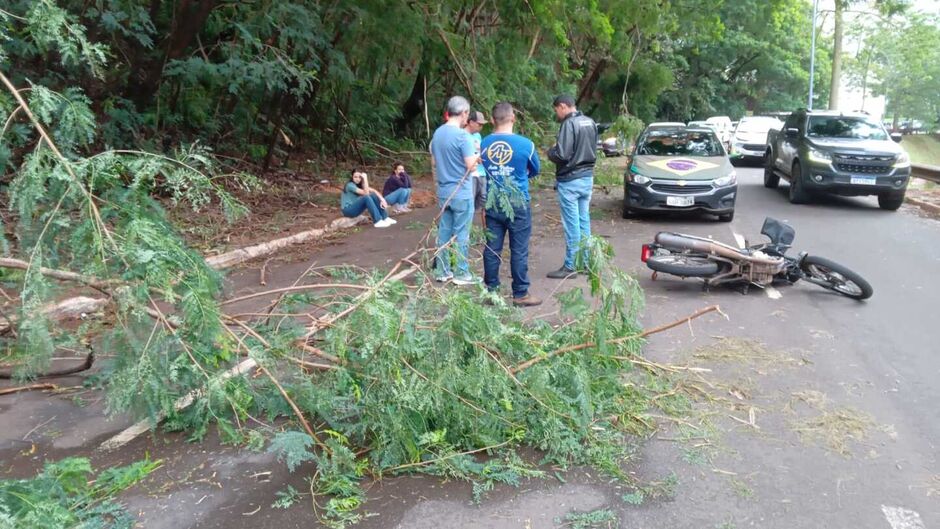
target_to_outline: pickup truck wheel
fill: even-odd
[[[780,177],[774,173],[773,158],[773,153],[769,151],[765,156],[764,165],[764,187],[771,189],[776,189],[779,185]]]
[[[904,201],[904,193],[896,195],[893,194],[879,195],[878,198],[879,207],[884,210],[893,211],[898,210]]]
[[[809,198],[808,194],[803,187],[803,177],[800,162],[796,161],[792,166],[789,191],[789,202],[795,204],[803,204],[808,202]]]

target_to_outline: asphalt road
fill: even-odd
[[[697,362],[714,370],[708,377],[732,396],[733,407],[703,405],[703,412],[712,416],[718,432],[704,447],[671,441],[666,433],[644,445],[636,473],[650,483],[674,473],[679,482],[674,499],[651,501],[638,507],[621,501],[622,490],[588,474],[553,487],[535,486],[531,492],[508,491],[480,507],[469,507],[464,497],[404,502],[398,528],[465,527],[494,528],[555,527],[554,518],[569,510],[612,509],[624,528],[726,528],[741,527],[794,528],[842,527],[908,529],[940,526],[940,464],[937,460],[940,430],[940,335],[937,305],[940,294],[940,222],[919,216],[919,210],[881,211],[873,198],[827,198],[801,207],[787,202],[785,182],[776,191],[763,188],[760,168],[738,168],[740,190],[735,220],[728,225],[707,217],[620,219],[618,192],[594,194],[594,232],[607,238],[615,249],[619,266],[636,273],[647,295],[646,325],[669,322],[717,302],[730,319],[713,317],[653,338],[645,352],[654,360],[696,364],[695,352],[708,345],[744,342],[766,352],[724,361]],[[655,282],[639,260],[640,246],[660,230],[683,231],[735,243],[738,238],[761,241],[760,228],[767,215],[787,221],[797,230],[794,251],[805,251],[835,260],[862,274],[874,286],[875,296],[866,302],[856,302],[806,283],[764,291],[752,289],[748,296],[727,288],[704,292],[699,281],[661,277]],[[563,246],[559,228],[550,222],[556,207],[548,192],[535,200],[543,222],[532,243],[533,292],[548,298],[558,285],[543,274],[558,267]],[[384,485],[392,490],[415,491],[406,482]],[[367,527],[389,527],[390,519],[380,516]],[[863,426],[851,427],[851,417],[863,417]]]
[[[527,482],[520,488],[499,487],[479,506],[470,505],[470,485],[423,477],[388,478],[370,486],[363,529],[393,528],[528,529],[555,528],[567,513],[605,508],[615,512],[622,528],[867,528],[900,529],[940,528],[940,464],[937,460],[940,431],[940,323],[937,308],[940,292],[940,223],[905,207],[896,213],[880,211],[873,199],[831,199],[797,207],[786,202],[786,184],[776,191],[762,188],[759,169],[739,168],[740,191],[734,223],[720,223],[710,217],[620,219],[618,191],[594,194],[594,232],[611,241],[619,266],[636,274],[646,293],[645,325],[667,323],[711,304],[719,304],[728,319],[713,314],[652,338],[644,352],[652,360],[711,369],[702,380],[714,397],[694,403],[701,431],[686,439],[671,425],[643,444],[630,470],[644,484],[675,476],[675,495],[632,505],[620,498],[628,490],[586,469],[574,469],[562,482],[551,479]],[[226,527],[317,527],[306,500],[284,511],[270,506],[287,484],[306,492],[305,468],[291,474],[270,456],[208,442],[189,445],[178,435],[143,436],[115,454],[94,456],[95,466],[133,461],[148,454],[165,462],[149,481],[122,496],[145,528]],[[662,277],[655,282],[639,260],[640,246],[660,230],[683,231],[735,243],[735,234],[756,243],[765,216],[788,221],[798,232],[793,247],[835,260],[862,274],[874,286],[874,297],[860,303],[806,284],[744,294],[728,289],[702,290],[700,282]],[[95,398],[79,408],[70,397],[52,397],[34,392],[5,397],[0,403],[4,427],[0,437],[3,477],[29,475],[45,460],[91,451],[100,441],[124,427],[129,418],[103,419],[104,400]],[[349,262],[385,268],[416,245],[435,212],[421,209],[387,230],[364,228],[332,244],[311,249],[309,258],[268,265],[267,286],[258,285],[258,268],[248,267],[229,275],[231,295],[290,285],[314,261],[321,265]],[[530,260],[534,294],[547,298],[562,285],[543,276],[560,265],[563,243],[552,191],[546,189],[534,196],[535,229]],[[533,317],[553,317],[550,302],[530,310]],[[233,313],[257,307],[229,306]]]
[[[763,188],[760,169],[738,168],[740,191],[735,219],[729,226],[697,218],[671,223],[658,218],[629,223],[623,230],[614,224],[609,233],[625,267],[636,266],[637,245],[662,228],[713,236],[734,244],[736,234],[756,243],[764,217],[770,216],[789,222],[797,231],[794,248],[833,259],[862,274],[873,286],[876,294],[866,302],[851,301],[806,283],[745,296],[728,291],[703,294],[694,281],[650,280],[648,273],[641,276],[648,299],[647,319],[651,322],[667,321],[714,301],[720,304],[731,320],[701,326],[692,343],[675,335],[656,337],[647,354],[668,358],[683,357],[677,352],[715,335],[745,337],[764,343],[768,348],[796,352],[811,363],[770,374],[753,374],[755,398],[765,410],[757,414],[762,431],[731,423],[724,444],[731,452],[718,458],[733,467],[754,494],[743,494],[737,482],[733,495],[721,489],[715,474],[699,469],[698,486],[685,483],[675,501],[640,513],[623,510],[624,527],[708,527],[723,523],[739,527],[876,527],[908,528],[940,526],[940,465],[937,460],[940,433],[940,352],[937,303],[940,293],[940,222],[920,217],[915,209],[884,213],[871,198],[829,198],[798,207],[787,202],[785,182],[777,191]],[[826,394],[830,410],[843,407],[869,414],[874,422],[866,439],[852,447],[848,458],[793,438],[793,420],[785,406],[808,389]],[[663,465],[663,451],[652,445],[651,466]]]

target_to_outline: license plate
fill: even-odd
[[[683,207],[690,206],[694,205],[694,197],[690,196],[666,196],[666,203],[668,206]]]
[[[850,178],[850,184],[871,185],[877,185],[877,178],[871,177],[856,177],[854,176]]]

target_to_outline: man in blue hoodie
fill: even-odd
[[[505,236],[508,232],[509,238],[513,304],[517,306],[535,306],[541,304],[541,300],[529,294],[528,257],[531,228],[531,212],[528,180],[538,175],[540,171],[540,162],[534,143],[526,137],[512,133],[515,120],[513,107],[509,103],[501,102],[494,106],[492,113],[495,130],[483,140],[481,146],[481,161],[486,175],[488,192],[485,211],[485,225],[488,235],[483,253],[484,271],[484,282],[488,289],[496,291],[500,286],[499,271]]]

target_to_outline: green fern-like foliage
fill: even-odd
[[[219,171],[211,150],[197,143],[178,148],[170,153],[100,149],[101,134],[90,99],[77,87],[58,92],[36,83],[14,92],[9,85],[0,103],[2,122],[16,123],[3,139],[6,166],[14,168],[4,198],[17,225],[5,227],[4,247],[6,255],[28,262],[27,270],[16,280],[21,299],[17,332],[0,339],[19,376],[26,377],[45,368],[61,340],[78,341],[45,319],[46,307],[79,285],[50,280],[42,268],[65,270],[90,278],[93,287],[113,300],[113,324],[99,330],[94,338],[117,354],[105,379],[110,387],[109,402],[114,410],[130,410],[155,416],[173,412],[173,399],[204,383],[208,374],[232,358],[224,344],[218,301],[221,278],[200,255],[189,248],[166,218],[161,198],[173,207],[199,209],[217,202],[232,220],[247,211],[222,185],[224,179],[252,188],[257,182],[244,175],[227,175]],[[50,0],[36,1],[26,16],[3,24],[3,37],[29,46],[32,54],[57,53],[66,67],[87,67],[91,75],[101,75],[107,56],[106,48],[88,41],[84,27]],[[22,103],[15,98],[19,94],[27,95]]]
[[[39,474],[32,479],[10,480],[0,480],[0,529],[71,529],[75,527],[109,529],[129,529],[134,526],[134,517],[119,504],[113,500],[113,496],[140,481],[161,465],[159,461],[142,460],[123,467],[108,468],[95,475],[88,458],[67,458],[59,461],[47,463]]]

